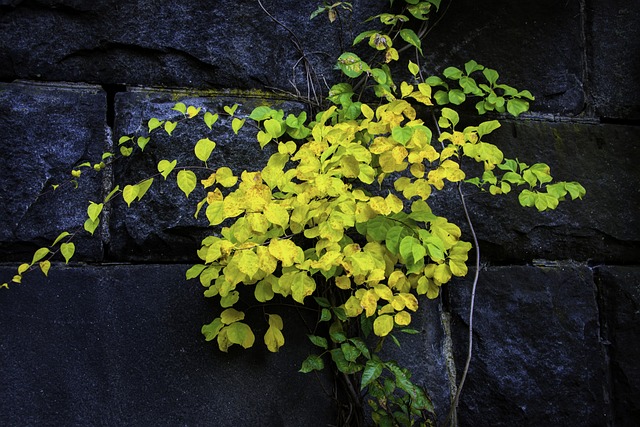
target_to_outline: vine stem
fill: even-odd
[[[463,371],[463,373],[449,412],[446,423],[452,426],[456,426],[457,422],[454,413],[456,412],[460,396],[468,373],[473,352],[473,317],[475,302],[475,296],[479,277],[480,267],[480,250],[478,241],[466,203],[463,191],[459,182],[458,184],[458,192],[468,225],[470,229],[476,250],[475,269],[474,279],[472,286],[470,303],[469,308],[469,316],[468,327],[469,331],[467,357]]]
[[[472,285],[471,296],[469,307],[468,333],[468,343],[467,356],[462,376],[450,408],[445,425],[457,426],[457,419],[456,412],[458,404],[469,369],[473,353],[473,316],[475,304],[475,296],[479,278],[480,266],[480,249],[476,232],[475,231],[462,189],[461,183],[458,181],[457,189],[466,220],[470,230],[476,251],[475,266],[475,272]],[[438,135],[441,136],[441,129],[432,110],[432,115]],[[442,141],[441,144],[444,148]]]

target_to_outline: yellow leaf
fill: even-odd
[[[235,344],[241,345],[244,349],[251,347],[255,341],[255,337],[249,326],[241,322],[231,323],[229,326],[223,328],[218,335],[218,343],[221,351],[226,352],[229,346]]]
[[[410,324],[411,322],[411,316],[408,312],[404,311],[399,311],[394,317],[395,323],[401,326],[405,326]]]
[[[230,168],[226,167],[221,167],[215,172],[217,182],[221,185],[228,188],[233,186],[238,182],[238,177],[233,175],[233,173]]]
[[[345,314],[349,317],[354,317],[358,316],[362,313],[363,309],[360,301],[356,296],[352,295],[344,304]]]
[[[211,186],[215,183],[216,179],[216,174],[214,173],[212,173],[207,179],[203,180],[201,180],[201,183],[205,189]]]
[[[246,216],[247,222],[252,230],[257,233],[261,234],[266,233],[269,227],[269,222],[263,214],[259,213],[248,213]]]
[[[378,297],[388,301],[392,301],[393,299],[393,294],[389,286],[381,284],[376,284],[373,288]]]
[[[401,94],[402,98],[406,97],[407,96],[413,92],[413,86],[404,81],[401,84]]]
[[[275,257],[273,257],[269,251],[269,248],[264,246],[260,246],[256,248],[256,252],[258,257],[258,261],[259,269],[268,275],[273,273],[277,267],[277,261]]]
[[[284,345],[284,337],[280,329],[276,328],[277,327],[270,326],[264,336],[264,341],[269,351],[274,352],[278,352],[280,348]]]
[[[316,288],[316,284],[314,280],[304,271],[300,271],[293,276],[293,280],[291,284],[291,294],[294,300],[299,303],[303,304],[304,298],[308,296],[312,295]]]
[[[345,290],[347,290],[351,288],[351,281],[349,277],[345,276],[340,276],[335,279],[335,283],[338,288]]]
[[[389,334],[393,329],[394,324],[394,320],[393,316],[387,314],[383,314],[375,319],[373,326],[374,333],[378,336],[383,337]]]
[[[51,264],[49,260],[43,260],[45,261],[40,261],[39,264],[41,270],[45,276],[48,276],[48,272],[51,266]]]
[[[210,225],[217,225],[222,223],[226,219],[225,215],[225,211],[224,206],[226,202],[219,200],[218,201],[214,201],[208,205],[205,212],[207,217],[210,222]]]
[[[436,268],[434,272],[434,277],[433,275],[434,280],[440,284],[442,284],[446,283],[451,279],[452,273],[448,265],[444,264],[439,264]]]
[[[407,292],[403,292],[398,295],[403,301],[406,308],[407,308],[412,311],[416,311],[418,308],[418,301],[416,297],[412,294]]]
[[[390,211],[394,213],[398,213],[402,211],[404,207],[403,204],[402,200],[401,200],[396,196],[390,192],[385,199],[386,204],[390,210]]]
[[[273,224],[281,226],[285,231],[288,227],[289,223],[289,215],[286,209],[280,205],[276,203],[269,203],[264,210],[264,214],[267,220]]]
[[[243,273],[251,278],[258,272],[259,268],[259,257],[250,248],[245,250],[239,250],[235,252],[234,259],[237,260],[238,269]]]
[[[378,296],[374,290],[367,290],[361,299],[361,304],[362,308],[364,308],[366,316],[369,317],[375,314],[377,307]]]
[[[270,254],[280,261],[282,262],[283,267],[287,267],[291,266],[296,262],[302,262],[304,259],[304,254],[301,248],[290,240],[286,239],[272,239],[268,247]]]
[[[265,302],[270,300],[274,297],[274,293],[272,289],[271,282],[276,278],[271,275],[266,278],[262,280],[257,283],[254,291],[254,295],[256,299],[260,302]]]

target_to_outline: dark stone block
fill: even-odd
[[[542,425],[586,426],[608,426],[609,410],[605,396],[607,384],[605,354],[600,338],[599,316],[592,271],[586,267],[570,263],[544,267],[493,267],[482,270],[476,294],[473,328],[474,343],[472,360],[459,405],[458,416],[461,425],[485,426]],[[466,279],[450,285],[454,344],[459,381],[466,357],[468,342],[468,321],[471,280]]]
[[[197,203],[205,197],[206,193],[200,185],[187,199],[176,183],[177,168],[166,181],[157,172],[157,163],[163,159],[178,161],[176,168],[184,166],[200,166],[195,171],[199,179],[205,179],[214,171],[223,166],[230,167],[237,177],[245,170],[252,171],[261,170],[266,164],[270,155],[277,149],[273,143],[261,149],[255,138],[257,132],[249,120],[236,136],[231,129],[231,119],[224,114],[223,106],[239,105],[236,116],[247,117],[255,107],[267,103],[273,108],[280,109],[297,114],[303,110],[303,104],[275,99],[268,99],[210,94],[190,95],[185,93],[152,91],[119,93],[116,99],[116,135],[128,135],[141,132],[146,136],[147,121],[152,117],[176,121],[182,114],[171,109],[178,100],[188,105],[193,105],[213,113],[220,113],[220,120],[209,131],[202,118],[203,112],[198,117],[180,123],[170,138],[164,130],[155,131],[144,152],[125,159],[114,167],[115,182],[121,187],[155,176],[154,184],[141,203],[134,202],[129,209],[120,196],[114,200],[110,228],[111,236],[109,252],[111,258],[121,260],[194,260],[202,238],[208,234],[219,232],[221,227],[210,228],[203,208],[196,220],[194,216]],[[203,169],[204,164],[195,157],[193,148],[197,141],[206,137],[214,141],[217,145],[207,165],[210,170]]]
[[[256,326],[256,344],[249,350],[230,348],[228,355],[219,351],[215,342],[207,343],[200,332],[201,325],[210,322],[217,314],[211,302],[202,297],[200,284],[183,281],[187,266],[179,265],[114,266],[77,268],[54,265],[48,280],[38,279],[27,285],[17,285],[0,294],[0,327],[3,337],[0,343],[0,388],[3,425],[206,425],[227,426],[250,425],[278,426],[329,425],[335,416],[334,404],[323,388],[332,389],[325,376],[298,373],[301,362],[311,351],[303,321],[295,310],[271,306],[268,312],[281,314],[284,322],[285,345],[278,354],[268,353],[261,340],[267,327]],[[265,324],[263,310],[248,310],[248,324]],[[9,274],[14,268],[0,267],[1,274]]]
[[[637,162],[640,157],[640,145],[633,142],[637,140],[635,128],[631,126],[529,121],[505,122],[501,128],[484,138],[502,149],[508,158],[516,158],[530,165],[539,162],[548,163],[555,181],[578,181],[586,188],[587,194],[582,200],[568,200],[560,203],[557,209],[540,213],[534,208],[520,207],[515,190],[506,195],[494,196],[479,191],[471,185],[463,186],[475,229],[480,240],[484,259],[495,262],[519,262],[535,259],[570,259],[583,261],[632,263],[637,261],[637,255],[640,251],[640,219],[634,214],[640,207],[640,194],[637,189],[640,176]],[[453,190],[433,197],[434,212],[452,219],[463,228],[467,240],[471,239],[457,196]]]
[[[640,331],[638,327],[640,320],[640,267],[622,267],[604,266],[598,268],[598,274],[600,291],[603,297],[603,308],[604,322],[606,326],[606,337],[609,341],[611,371],[613,386],[612,400],[614,405],[615,426],[635,426],[640,418],[640,367],[637,362],[640,358]]]
[[[3,36],[0,42],[0,62],[7,65],[0,68],[0,79],[22,78],[89,82],[93,83],[208,88],[233,87],[239,89],[264,88],[270,87],[295,92],[293,81],[303,94],[307,90],[303,54],[296,49],[297,42],[318,77],[317,83],[335,78],[334,63],[340,52],[339,24],[330,25],[325,18],[309,21],[309,16],[318,6],[318,2],[278,1],[263,1],[264,6],[273,18],[263,11],[257,1],[211,3],[207,1],[167,2],[144,1],[133,3],[106,1],[65,1],[50,2],[17,1],[5,8],[0,20]],[[345,20],[344,27],[356,30],[366,17],[379,13],[380,5],[365,4],[355,8],[353,20]],[[351,38],[342,44],[350,46]]]
[[[434,406],[440,426],[445,422],[450,405],[451,398],[449,373],[447,367],[448,350],[446,342],[445,328],[442,323],[442,314],[441,299],[429,300],[423,296],[419,301],[419,309],[416,313],[412,313],[412,321],[409,327],[418,331],[417,335],[398,333],[393,333],[400,343],[400,347],[396,346],[391,340],[385,340],[385,347],[380,356],[384,360],[396,360],[401,367],[410,369],[411,375],[411,381],[425,388]]]
[[[536,99],[531,111],[573,116],[583,113],[586,101],[584,92],[585,74],[581,12],[579,2],[559,2],[552,0],[545,0],[533,2],[485,1],[480,3],[473,0],[462,1],[442,2],[443,18],[435,23],[431,32],[423,42],[427,55],[425,64],[430,73],[441,72],[445,67],[454,66],[462,69],[467,61],[474,60],[487,67],[497,70],[500,75],[499,81],[522,90],[529,89]]]
[[[101,182],[90,169],[85,169],[79,181],[79,188],[73,189],[70,172],[77,165],[86,161],[99,159],[110,143],[108,130],[105,125],[106,109],[106,94],[95,86],[64,84],[37,84],[26,82],[0,83],[0,148],[3,157],[3,165],[0,172],[0,260],[30,261],[34,250],[41,246],[49,246],[62,231],[74,232],[79,229],[80,233],[74,240],[77,246],[77,258],[85,260],[100,260],[102,255],[101,228],[92,239],[81,227],[87,216],[89,200],[100,202],[102,198]],[[60,184],[59,188],[53,192],[52,184]]]
[[[611,119],[634,120],[640,120],[640,98],[638,97],[640,76],[640,27],[638,23],[640,19],[640,3],[632,1],[618,0],[610,1],[591,1],[587,10],[589,14],[590,78],[590,88],[595,108],[598,116]]]

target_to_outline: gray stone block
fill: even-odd
[[[640,331],[638,327],[640,320],[640,268],[633,266],[603,266],[598,268],[599,287],[602,296],[603,318],[605,325],[605,337],[608,341],[609,356],[611,365],[612,387],[612,401],[614,406],[615,426],[635,426],[640,416],[640,368],[638,364],[640,357]]]
[[[160,426],[193,425],[235,426],[242,425],[291,426],[331,424],[335,416],[334,403],[324,390],[332,390],[327,376],[297,373],[303,359],[313,350],[305,336],[307,332],[298,312],[282,307],[269,307],[269,312],[281,314],[284,322],[285,345],[278,354],[269,353],[261,341],[266,328],[257,327],[255,348],[244,350],[232,347],[227,354],[220,352],[214,342],[206,343],[199,329],[217,315],[212,303],[204,298],[199,282],[184,282],[185,265],[110,266],[77,268],[53,265],[49,280],[39,278],[28,284],[16,285],[0,295],[0,327],[2,334],[0,345],[0,388],[3,425],[156,425]],[[248,323],[265,324],[263,310],[248,310]],[[0,274],[9,274],[14,268],[0,267]]]
[[[532,104],[532,111],[574,116],[583,112],[586,100],[583,87],[585,83],[585,70],[582,33],[581,12],[579,2],[559,2],[552,0],[545,0],[533,2],[517,2],[485,1],[481,3],[471,0],[442,2],[443,18],[434,24],[433,30],[423,41],[427,55],[425,62],[427,70],[440,72],[448,66],[462,67],[468,60],[474,60],[487,67],[497,70],[500,75],[500,81],[522,90],[529,89],[536,98],[536,102]]]
[[[534,208],[521,208],[515,191],[507,195],[493,196],[478,191],[471,185],[463,186],[474,225],[480,241],[484,259],[491,262],[510,262],[537,259],[570,259],[583,261],[637,263],[637,254],[640,250],[640,221],[635,214],[640,206],[640,194],[637,189],[640,175],[636,160],[640,158],[640,145],[632,143],[636,138],[634,127],[626,126],[534,121],[504,121],[502,127],[483,139],[502,148],[507,158],[516,158],[530,165],[539,162],[548,163],[555,181],[578,181],[586,188],[587,194],[582,200],[561,202],[557,209],[540,213]],[[433,197],[434,212],[452,219],[464,229],[466,240],[471,239],[458,199],[454,191]]]
[[[592,271],[587,267],[570,263],[543,267],[492,267],[482,270],[476,294],[473,328],[474,343],[472,360],[460,402],[458,414],[461,425],[488,426],[504,426],[523,425],[606,426],[610,417],[608,403],[605,397],[607,385],[605,352],[600,337],[599,315]],[[468,341],[468,319],[471,288],[469,278],[450,286],[454,344],[459,381],[466,356]]]
[[[74,189],[71,183],[71,170],[80,163],[98,160],[110,143],[105,121],[107,107],[105,93],[97,86],[66,84],[38,84],[31,82],[11,83],[0,83],[0,149],[2,153],[3,165],[0,171],[0,260],[30,261],[34,250],[41,246],[49,246],[61,231],[73,232],[79,229],[80,233],[74,240],[77,245],[77,258],[85,260],[100,260],[102,255],[101,229],[97,229],[95,237],[91,238],[81,227],[87,217],[88,200],[99,202],[103,199],[101,179],[89,169],[85,169],[79,181],[79,188]],[[61,184],[55,192],[52,188],[52,184]]]
[[[135,202],[128,208],[120,196],[114,200],[110,227],[111,237],[109,249],[110,258],[121,260],[194,260],[202,238],[208,234],[220,231],[220,227],[211,228],[203,210],[197,218],[193,218],[197,203],[206,196],[206,192],[200,187],[186,199],[184,194],[176,185],[177,168],[165,181],[158,173],[157,164],[161,159],[177,160],[176,168],[187,166],[199,166],[195,171],[199,179],[205,179],[219,167],[227,166],[238,176],[245,170],[253,171],[260,170],[266,165],[269,157],[277,148],[272,143],[261,149],[255,138],[257,131],[248,120],[237,136],[231,131],[231,119],[225,115],[223,107],[239,104],[236,116],[247,117],[255,107],[268,103],[274,108],[298,114],[303,108],[302,104],[288,101],[217,94],[193,94],[165,91],[143,90],[117,94],[115,135],[146,134],[147,121],[152,117],[176,121],[182,114],[171,109],[178,100],[188,105],[193,105],[213,113],[220,113],[220,120],[209,131],[201,116],[180,123],[170,138],[163,129],[153,133],[151,139],[143,152],[124,159],[114,165],[114,180],[121,187],[155,176],[153,185],[141,203]],[[199,139],[207,137],[217,144],[208,164],[209,170],[202,168],[204,164],[195,157],[193,146]]]
[[[3,36],[0,42],[0,63],[7,65],[0,68],[0,79],[25,78],[51,80],[79,81],[104,84],[214,88],[229,87],[244,89],[271,87],[294,92],[293,82],[302,92],[306,90],[302,53],[297,51],[291,34],[285,27],[293,31],[298,43],[320,79],[333,80],[336,74],[332,68],[340,52],[339,23],[330,26],[326,19],[309,20],[309,16],[319,5],[313,1],[263,1],[264,6],[274,19],[262,10],[257,1],[231,2],[212,2],[203,1],[158,3],[154,1],[115,4],[111,1],[66,1],[36,2],[17,1],[4,8],[0,20]],[[356,7],[354,19],[345,21],[344,27],[356,30],[365,18],[380,12],[380,5],[363,4]],[[349,47],[352,38],[343,43]]]
[[[640,28],[638,24],[640,17],[640,3],[631,1],[619,0],[611,1],[593,1],[589,3],[590,90],[595,108],[598,116],[611,119],[634,120],[640,120],[640,100],[638,96],[640,76]]]

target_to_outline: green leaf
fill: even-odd
[[[205,112],[204,117],[204,121],[206,125],[209,129],[212,129],[213,124],[217,121],[219,116],[217,113],[213,114],[209,112]]]
[[[522,113],[529,110],[529,102],[519,99],[509,99],[507,102],[507,111],[511,114],[516,117]]]
[[[47,276],[51,266],[51,262],[49,260],[39,261],[39,266],[42,272],[45,276]]]
[[[221,329],[225,326],[222,322],[220,318],[216,318],[209,324],[205,325],[201,327],[201,332],[205,337],[205,341],[210,341],[214,339],[219,333]]]
[[[361,353],[357,347],[350,343],[346,342],[341,344],[340,348],[345,358],[348,362],[356,362],[357,358],[359,357]]]
[[[124,188],[122,193],[124,201],[126,202],[129,207],[131,203],[135,200],[138,195],[140,189],[139,189],[138,185],[126,185]]]
[[[177,163],[177,160],[172,160],[174,161],[170,162],[167,160],[162,160],[158,163],[157,168],[158,170],[165,179],[166,180],[168,176],[172,171],[175,167]]]
[[[420,69],[418,65],[410,60],[409,59],[408,69],[413,76],[417,76],[417,73],[418,75]]]
[[[66,231],[61,232],[58,236],[54,241],[51,246],[54,246],[59,242],[66,237],[70,235],[70,233]]]
[[[237,135],[239,131],[243,126],[245,122],[246,119],[244,119],[234,118],[232,121],[232,128],[233,132]]]
[[[393,139],[402,145],[406,145],[413,135],[414,130],[410,127],[405,127],[397,126],[392,129],[392,135]]]
[[[272,109],[266,106],[259,106],[254,109],[249,116],[250,119],[257,121],[261,121],[272,117]]]
[[[117,186],[110,191],[110,192],[105,198],[103,202],[105,204],[111,200],[115,194],[120,191],[120,187],[118,184]]]
[[[65,258],[65,262],[67,265],[70,259],[71,259],[75,252],[75,246],[73,242],[65,242],[67,243],[62,243],[60,246],[60,252],[63,256]]]
[[[151,118],[148,122],[148,126],[149,132],[151,132],[162,125],[163,121],[161,121],[156,118]]]
[[[231,116],[233,116],[235,113],[238,107],[238,105],[237,103],[230,107],[228,106],[224,106],[223,108],[225,112]]]
[[[370,69],[368,65],[363,61],[355,54],[350,52],[344,52],[338,59],[338,68],[347,76],[351,78],[355,78],[361,75],[364,71],[368,71]]]
[[[121,136],[118,141],[119,145],[120,145],[131,140],[132,138],[128,136]]]
[[[172,109],[184,114],[186,113],[187,108],[185,104],[181,102],[177,102]]]
[[[326,338],[320,336],[312,335],[308,335],[308,337],[313,344],[323,349],[328,349],[328,343]]]
[[[485,77],[492,87],[495,85],[499,75],[497,71],[487,68],[485,68],[482,72]]]
[[[187,198],[191,193],[195,189],[197,180],[196,175],[191,171],[182,169],[178,172],[177,177],[177,184],[180,189],[184,192]]]
[[[41,260],[47,255],[51,252],[48,248],[43,247],[43,248],[38,249],[34,254],[33,258],[31,262],[31,265],[33,265],[37,262]]]
[[[196,264],[189,268],[186,272],[186,279],[189,280],[198,277],[207,266],[203,264]]]
[[[480,65],[474,60],[471,60],[466,63],[465,64],[465,71],[467,75],[469,75],[476,71],[484,70],[484,66]]]
[[[477,134],[478,132],[478,137],[481,138],[485,135],[486,135],[497,129],[501,126],[499,122],[496,120],[491,120],[493,121],[489,121],[481,123],[478,127]]]
[[[144,137],[140,136],[137,140],[137,144],[140,148],[143,151],[150,139],[149,137]]]
[[[384,366],[380,360],[376,359],[371,359],[367,361],[367,362],[362,373],[361,382],[361,390],[367,387],[370,383],[378,378],[382,374]]]
[[[89,217],[83,224],[83,228],[92,235],[93,235],[99,224],[99,219],[93,220],[92,221]]]
[[[301,368],[299,372],[303,373],[307,373],[311,372],[315,370],[322,370],[324,367],[324,363],[321,357],[317,355],[309,355],[303,362]]]
[[[465,101],[466,97],[465,93],[461,90],[457,89],[453,89],[449,91],[448,96],[449,101],[455,105],[459,105],[463,103]]]
[[[399,34],[404,41],[417,48],[420,54],[422,55],[421,42],[420,38],[417,35],[413,30],[406,28],[399,30]]]
[[[131,155],[133,151],[133,148],[131,147],[126,147],[122,146],[121,148],[120,146],[120,153],[125,157],[127,157]]]
[[[385,243],[388,250],[393,254],[399,254],[399,249],[400,243],[404,237],[409,236],[410,232],[408,228],[403,226],[394,226],[389,229],[385,238]]]
[[[203,138],[198,141],[195,145],[194,150],[196,157],[203,162],[207,162],[212,152],[216,148],[216,143],[208,138]]]
[[[173,132],[177,125],[177,122],[166,121],[164,124],[164,130],[165,130],[167,134],[171,136],[172,132]]]
[[[463,75],[462,71],[459,69],[455,67],[448,67],[443,71],[443,75],[447,78],[449,79],[456,80],[460,79]]]
[[[143,181],[138,184],[139,190],[137,195],[137,199],[141,201],[142,198],[146,193],[152,184],[154,179],[155,178],[150,178],[148,179]]]
[[[274,139],[282,135],[283,132],[281,122],[275,119],[269,119],[264,122],[264,124],[265,130],[270,137],[270,138]]]
[[[92,221],[96,221],[102,210],[104,205],[102,203],[98,204],[94,203],[95,202],[90,202],[90,204],[87,209],[87,212],[89,217]]]

